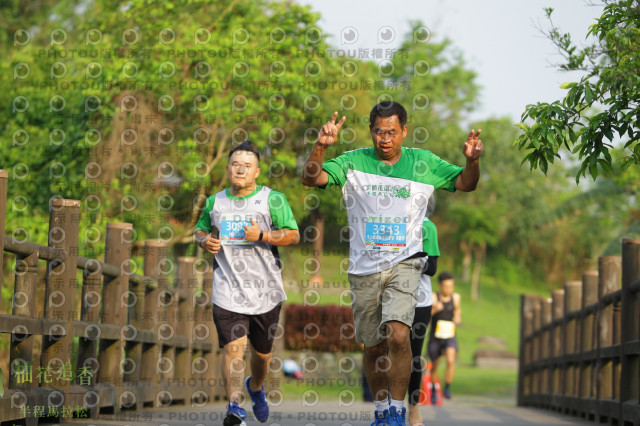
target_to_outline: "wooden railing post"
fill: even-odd
[[[127,335],[123,329],[127,324],[127,318],[126,299],[129,289],[129,260],[131,255],[132,233],[133,229],[131,223],[107,223],[106,231],[105,262],[120,267],[121,275],[117,277],[105,277],[102,292],[102,302],[101,323],[120,327],[121,332],[117,339],[107,339],[103,337],[100,341],[99,368],[98,382],[104,385],[113,386],[112,393],[114,412],[119,413],[121,409],[120,402],[120,396],[123,390],[123,371],[133,367],[123,356],[125,344],[123,337]]]
[[[191,366],[191,372],[195,382],[195,386],[192,390],[192,398],[194,402],[200,404],[211,401],[211,388],[213,384],[207,384],[207,372],[216,370],[216,365],[210,364],[203,347],[206,342],[212,342],[212,350],[217,350],[217,342],[211,334],[211,331],[204,320],[205,315],[204,312],[207,305],[211,302],[203,288],[212,283],[209,281],[213,276],[213,272],[207,260],[200,257],[195,259],[194,264],[194,274],[201,283],[197,288],[193,296],[193,302],[195,307],[193,320],[194,324],[191,333],[191,338],[194,344],[193,356]]]
[[[177,288],[186,293],[185,298],[180,300],[177,318],[176,335],[187,340],[187,347],[177,350],[175,356],[175,381],[176,385],[182,387],[181,392],[182,398],[186,404],[190,404],[192,400],[192,396],[194,379],[192,372],[191,364],[193,355],[193,347],[192,332],[195,322],[195,305],[193,296],[197,287],[197,282],[194,267],[195,257],[179,257],[177,269]]]
[[[212,304],[213,268],[209,268],[203,279],[203,291],[206,295],[207,303],[200,312],[202,312],[202,317],[197,319],[200,323],[209,330],[210,340],[212,344],[211,351],[205,353],[204,356],[208,364],[208,368],[204,375],[206,390],[210,402],[225,397],[225,393],[221,373],[221,351],[218,347],[218,337],[214,322],[213,323]]]
[[[124,398],[123,403],[131,407],[135,406],[136,410],[142,409],[144,405],[146,389],[141,386],[141,382],[143,361],[143,351],[145,346],[140,339],[143,337],[145,308],[146,286],[144,282],[134,281],[128,278],[129,292],[121,300],[122,304],[128,306],[128,318],[125,335],[129,337],[125,344],[126,359],[123,366],[124,374],[124,383],[133,388],[133,392],[135,392],[131,398]],[[127,261],[127,274],[129,271],[130,267]],[[127,239],[131,244],[133,237]],[[132,228],[131,234],[136,235]],[[134,335],[138,340],[133,340]]]
[[[519,406],[528,405],[526,398],[531,394],[531,373],[525,373],[532,359],[532,345],[528,339],[533,331],[533,309],[535,302],[539,299],[538,295],[525,294],[521,296],[520,338],[518,390],[517,403]]]
[[[177,291],[177,287],[169,287],[167,276],[172,273],[175,269],[174,263],[166,257],[160,261],[159,268],[164,281],[161,285],[162,287],[158,295],[159,315],[158,338],[161,345],[161,356],[159,364],[160,374],[163,385],[167,386],[171,384],[175,376],[175,353],[176,355],[175,339],[177,324],[178,305],[180,301],[179,291]],[[162,399],[167,403],[175,400],[176,396],[171,389],[169,394],[163,394]]]
[[[560,321],[564,315],[564,289],[557,289],[552,291],[552,318],[555,324],[552,328],[552,347],[553,357],[555,360],[553,363],[553,376],[552,395],[556,397],[563,394],[563,390],[564,376],[561,364],[558,359],[564,355],[564,343],[563,326],[555,321]]]
[[[11,335],[9,389],[19,389],[25,391],[31,390],[33,378],[37,377],[37,370],[33,365],[33,345],[35,337],[27,332],[27,328],[21,325],[14,327]],[[31,255],[24,257],[19,255],[16,260],[16,272],[12,314],[29,318],[35,318],[35,302],[36,298],[37,274],[38,251],[34,251]],[[27,381],[20,380],[30,372],[32,379]],[[25,374],[20,375],[15,374],[23,370]]]
[[[622,281],[621,336],[620,349],[621,359],[620,402],[620,424],[640,422],[640,417],[638,413],[638,407],[640,400],[640,356],[638,348],[640,339],[640,311],[639,294],[631,288],[634,281],[640,281],[640,239],[623,238],[622,243]]]
[[[78,316],[75,301],[77,260],[78,256],[78,242],[80,215],[80,204],[79,200],[51,199],[50,204],[49,247],[66,250],[67,256],[66,260],[62,262],[51,261],[48,265],[45,293],[45,307],[44,314],[45,318],[58,320],[62,321],[64,325],[50,327],[43,337],[41,360],[41,366],[45,368],[50,367],[51,371],[67,373],[59,376],[50,384],[61,391],[68,393],[71,383],[71,377],[75,376],[76,371],[71,371],[71,350],[73,343],[73,322]],[[66,395],[64,404],[69,402]]]
[[[531,362],[536,362],[540,360],[541,342],[541,335],[539,331],[541,327],[541,307],[539,301],[535,301],[532,308],[533,312],[533,332],[538,334],[532,339],[531,358]],[[531,393],[534,395],[540,395],[540,390],[542,377],[540,369],[535,369],[531,376]]]
[[[100,294],[100,288],[102,280],[102,265],[96,260],[91,260],[85,267],[83,271],[83,278],[80,320],[91,324],[85,326],[83,335],[78,338],[77,374],[75,383],[80,386],[95,386],[97,373],[101,368],[97,357],[98,343],[100,336],[100,328],[97,323],[100,316],[100,307],[102,303],[102,298]],[[100,402],[98,393],[89,394],[85,392],[87,407],[91,418],[96,418]]]
[[[145,331],[150,331],[154,342],[145,344],[143,350],[141,380],[149,383],[149,393],[145,398],[145,402],[152,402],[154,406],[159,406],[166,402],[165,398],[160,393],[162,376],[160,372],[160,365],[162,354],[162,344],[158,338],[158,330],[162,313],[160,308],[159,297],[166,288],[167,284],[166,276],[162,272],[161,266],[165,261],[167,253],[167,244],[156,241],[145,241],[144,250],[144,275],[159,282],[157,288],[147,289],[145,296],[143,322]]]
[[[597,314],[593,313],[587,314],[583,312],[581,320],[581,329],[580,350],[581,354],[590,353],[596,349],[596,340],[595,335]],[[592,270],[583,272],[582,286],[583,285],[581,309],[584,311],[587,307],[596,304],[598,300],[598,271]],[[579,398],[595,398],[595,383],[594,378],[595,362],[591,361],[580,361]],[[590,414],[595,414],[595,408],[592,403],[589,408]]]
[[[84,367],[89,374],[77,377],[76,383],[82,383],[93,386],[96,382],[96,377],[99,370],[99,363],[97,358],[98,342],[100,335],[100,329],[97,324],[100,317],[100,308],[102,304],[102,297],[100,293],[100,288],[102,280],[102,265],[96,260],[92,260],[86,266],[83,271],[83,281],[81,299],[81,313],[80,317],[81,321],[91,323],[85,327],[84,334],[85,337],[79,337],[77,366],[79,370]]]
[[[549,397],[552,391],[551,386],[553,379],[553,369],[548,366],[544,367],[542,383],[541,387],[544,401],[546,407],[549,403]],[[542,327],[548,326],[552,321],[552,299],[548,298],[544,298],[540,300],[541,310],[541,323]],[[547,328],[542,335],[541,348],[542,359],[548,359],[552,357],[551,344],[552,335],[551,331]]]
[[[6,209],[7,200],[8,178],[8,171],[0,168],[0,295],[2,292],[3,281],[4,271],[4,258],[3,254],[4,250],[4,237],[5,231]],[[0,299],[0,313],[2,308]]]
[[[564,352],[565,358],[563,361],[563,369],[566,375],[564,380],[565,386],[563,393],[566,396],[575,396],[577,393],[577,384],[579,375],[576,374],[577,366],[574,362],[569,363],[566,359],[566,354],[574,354],[579,348],[579,319],[575,317],[569,320],[565,319],[564,326],[564,337],[565,347]],[[582,299],[582,281],[569,281],[565,283],[565,303],[564,312],[565,316],[570,313],[579,311]]]
[[[604,417],[608,417],[613,413],[608,413],[607,405],[603,404],[614,399],[614,385],[617,380],[614,375],[614,371],[617,363],[610,357],[605,357],[604,348],[610,348],[614,343],[615,322],[614,319],[614,306],[611,304],[605,305],[603,299],[606,296],[620,289],[621,271],[621,257],[617,256],[599,257],[599,269],[598,296],[600,303],[598,322],[597,339],[597,367],[596,378],[597,382],[596,391],[596,396],[599,402],[597,407],[598,411],[598,421],[604,420]]]

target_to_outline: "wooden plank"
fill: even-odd
[[[15,240],[13,237],[3,236],[4,250],[5,251],[19,255],[27,256],[36,251],[39,253],[39,258],[43,260],[64,262],[67,258],[67,254],[65,250],[40,245],[25,241]]]
[[[11,333],[14,327],[22,325],[26,328],[26,334],[34,335],[65,336],[64,326],[65,322],[60,320],[43,318],[28,318],[6,314],[0,314],[0,332],[5,333]]]
[[[625,343],[623,353],[626,355],[633,355],[638,356],[640,353],[640,340],[633,340]]]
[[[24,404],[31,409],[35,406],[48,406],[49,402],[49,396],[54,392],[59,390],[52,388],[46,388],[34,387],[28,392],[10,389],[5,392],[4,396],[0,398],[0,413],[2,413],[2,421],[7,421],[24,419],[22,408]]]
[[[613,345],[601,348],[601,353],[600,351],[601,358],[619,358],[621,349],[621,345],[615,344],[617,345]]]

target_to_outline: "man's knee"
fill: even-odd
[[[364,352],[365,356],[373,358],[376,358],[383,355],[386,355],[387,349],[387,345],[386,341],[384,341],[376,345],[370,346],[365,346],[364,348]]]
[[[262,358],[269,358],[271,357],[273,352],[271,347],[270,349],[269,347],[268,351],[263,351],[257,350],[255,346],[252,343],[251,348],[251,353],[255,355]]]
[[[410,349],[410,332],[411,330],[406,324],[395,321],[387,323],[387,328],[389,332],[387,339],[389,346],[390,350],[395,351]]]

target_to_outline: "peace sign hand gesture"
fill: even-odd
[[[338,123],[335,122],[338,115],[338,111],[334,112],[332,117],[326,124],[322,126],[318,135],[317,142],[320,145],[327,147],[333,145],[337,140],[337,135],[339,130],[340,130],[346,119],[346,116],[343,116]]]
[[[483,146],[482,141],[478,138],[481,132],[481,128],[476,131],[472,129],[469,134],[468,138],[464,144],[463,153],[466,158],[471,161],[478,160],[481,155],[483,151]]]

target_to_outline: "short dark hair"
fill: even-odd
[[[382,101],[373,107],[370,113],[370,126],[373,126],[375,122],[378,117],[386,118],[395,115],[397,116],[401,127],[405,127],[407,120],[407,112],[405,108],[399,103],[394,101]]]
[[[453,275],[447,271],[443,271],[445,272],[440,273],[438,277],[438,281],[441,282],[449,279],[453,279]]]
[[[260,158],[260,154],[256,146],[249,140],[244,140],[243,142],[237,145],[230,150],[229,155],[229,159],[235,152],[240,151],[245,151],[250,152],[256,155],[259,162]]]

